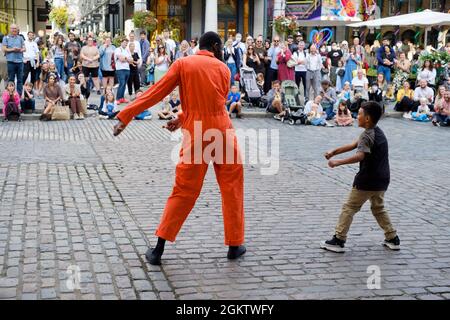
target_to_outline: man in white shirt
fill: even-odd
[[[295,66],[295,81],[298,87],[300,88],[300,82],[302,82],[304,95],[306,92],[306,76],[307,72],[306,65],[306,53],[304,50],[305,45],[304,41],[300,41],[297,45],[297,50],[293,52],[293,57],[294,57],[297,63]]]
[[[23,79],[23,83],[25,83],[28,77],[28,74],[31,74],[30,78],[30,82],[34,85],[36,81],[36,70],[39,66],[39,50],[37,44],[34,40],[34,32],[30,31],[27,33],[28,38],[25,42],[25,47],[26,51],[23,54],[24,72]]]
[[[320,92],[321,74],[321,70],[323,66],[322,61],[322,57],[317,51],[317,47],[313,44],[310,48],[310,52],[306,58],[306,67],[307,71],[306,78],[306,87],[305,98],[309,101],[309,95],[312,88],[314,94],[313,97],[314,98],[318,96]]]
[[[133,60],[129,51],[127,48],[128,41],[125,37],[121,42],[121,46],[117,48],[114,52],[116,72],[119,84],[116,100],[117,100],[117,104],[128,103],[128,101],[124,98],[125,90],[130,74],[130,70],[129,63],[134,61]]]
[[[428,83],[427,80],[423,79],[419,81],[419,86],[415,88],[414,93],[413,99],[414,101],[414,105],[412,109],[413,112],[416,112],[418,107],[420,104],[420,99],[422,98],[426,98],[428,102],[428,106],[432,104],[434,100],[434,92],[432,88],[428,87]]]
[[[169,30],[165,29],[163,32],[163,35],[166,47],[167,52],[170,56],[172,60],[174,59],[176,51],[176,42],[172,39],[170,38],[170,34]]]

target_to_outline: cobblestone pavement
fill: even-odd
[[[450,299],[450,212],[449,208],[450,130],[400,119],[384,118],[380,124],[389,139],[392,180],[386,199],[387,208],[402,240],[402,251],[390,252],[380,245],[383,235],[366,204],[354,220],[349,236],[346,254],[338,255],[319,249],[319,242],[331,237],[342,203],[349,191],[357,165],[329,170],[322,155],[327,149],[352,141],[362,129],[355,128],[324,128],[284,125],[271,119],[245,119],[235,122],[236,128],[279,129],[280,141],[279,173],[275,175],[261,175],[261,165],[245,165],[246,255],[238,261],[230,262],[225,257],[227,248],[223,244],[223,228],[220,196],[212,169],[207,174],[202,194],[174,244],[167,244],[162,267],[149,265],[143,257],[147,247],[155,242],[154,232],[173,183],[174,164],[169,158],[176,143],[161,127],[162,122],[155,120],[132,123],[122,136],[114,138],[111,133],[114,122],[91,118],[83,121],[0,123],[0,297],[4,299],[293,299],[361,299]],[[367,268],[372,265],[380,266],[381,274],[381,289],[369,290]],[[69,270],[80,270],[80,289],[73,289],[69,280],[77,278]]]

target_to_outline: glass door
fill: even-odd
[[[228,39],[229,36],[235,36],[236,32],[237,24],[235,18],[220,18],[219,16],[218,23],[218,33],[224,42]]]

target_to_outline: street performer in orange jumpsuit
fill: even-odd
[[[209,162],[213,162],[216,177],[221,191],[225,236],[225,245],[229,246],[227,259],[236,259],[245,253],[244,238],[243,181],[243,168],[234,130],[225,106],[230,80],[230,71],[222,60],[222,43],[219,35],[213,32],[207,32],[200,38],[199,45],[200,50],[194,55],[176,60],[165,76],[142,95],[118,114],[119,123],[114,127],[114,135],[120,134],[134,117],[162,100],[178,86],[183,110],[176,119],[170,120],[165,127],[170,131],[174,131],[181,127],[184,133],[179,162],[176,167],[175,182],[172,193],[167,201],[161,221],[156,233],[158,240],[156,247],[148,250],[145,258],[153,265],[160,265],[166,239],[173,242],[187,217],[193,208],[202,188],[204,177],[207,171]],[[221,150],[215,150],[211,158],[201,157],[199,162],[194,140],[199,138],[193,134],[202,134],[211,129],[224,137],[214,142],[220,141]],[[199,144],[201,154],[214,141],[208,142],[203,141]],[[217,158],[218,153],[225,154],[227,160],[232,159],[231,163]],[[201,132],[193,129],[201,125]],[[193,162],[186,160],[195,158]]]

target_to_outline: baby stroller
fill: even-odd
[[[287,122],[292,125],[293,125],[300,120],[302,124],[305,124],[307,118],[303,111],[303,107],[299,104],[299,90],[295,82],[290,80],[282,81],[282,89],[284,93],[286,103],[285,110],[285,115],[281,119],[282,122]]]
[[[240,70],[240,81],[241,87],[244,91],[245,95],[243,99],[253,106],[257,106],[260,104],[260,100],[262,95],[256,81],[256,74],[253,68],[243,67]]]

